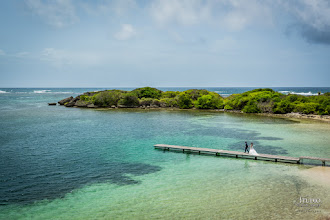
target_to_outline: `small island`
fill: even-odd
[[[256,89],[239,94],[233,94],[228,97],[222,97],[217,93],[202,89],[190,89],[182,92],[176,91],[168,91],[164,92],[158,89],[149,87],[145,87],[135,89],[131,91],[115,90],[110,90],[91,92],[87,92],[74,98],[72,96],[57,102],[61,105],[69,107],[104,108],[140,108],[144,109],[157,108],[198,109],[206,109],[228,111],[247,113],[253,113],[291,115],[291,117],[300,117],[307,115],[322,116],[328,116],[330,113],[330,92],[313,96],[307,96],[292,94],[286,95],[267,88],[263,89]],[[309,116],[307,118],[314,118]]]

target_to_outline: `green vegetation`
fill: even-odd
[[[138,88],[132,91],[132,93],[136,94],[137,97],[141,99],[142,98],[148,98],[159,99],[161,97],[162,93],[163,92],[159,90],[154,88],[148,87],[144,87],[142,88]]]
[[[330,114],[330,94],[329,92],[315,96],[305,96],[292,94],[286,95],[276,92],[271,89],[257,89],[239,94],[234,94],[226,98],[221,97],[219,94],[202,89],[192,89],[181,92],[177,91],[168,91],[164,92],[155,88],[147,87],[136,89],[132,91],[112,90],[101,91],[99,92],[86,93],[78,97],[77,106],[85,106],[89,104],[93,104],[99,107],[109,107],[113,106],[126,107],[168,107],[184,109],[189,109],[193,108],[200,109],[220,109],[241,111],[247,113],[269,113],[282,114],[296,112],[306,114],[313,114],[326,115]]]
[[[139,106],[139,101],[138,97],[135,93],[131,92],[127,93],[122,95],[120,100],[118,101],[118,105],[122,105],[128,107],[135,107]]]
[[[281,93],[273,91],[272,89],[256,89],[240,94],[236,94],[232,95],[225,100],[225,109],[232,110],[241,110],[247,113],[268,113],[283,114],[287,113],[296,112],[306,114],[317,114],[324,115],[330,113],[330,97],[328,93],[321,95],[314,96],[290,95],[285,95]]]

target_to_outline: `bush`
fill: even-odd
[[[132,91],[132,93],[136,94],[137,97],[141,99],[142,98],[148,98],[159,99],[162,95],[162,91],[155,88],[148,87],[144,87],[142,88],[138,88]]]
[[[219,96],[208,94],[209,95],[204,95],[200,97],[199,97],[195,103],[195,107],[201,109],[218,109],[222,107],[223,107],[223,101]]]
[[[190,98],[189,94],[188,94],[184,92],[179,95],[178,96],[178,107],[182,109],[188,109],[193,107],[192,100]]]
[[[154,99],[150,98],[142,98],[139,103],[141,106],[150,106],[153,102]]]
[[[191,99],[194,101],[195,101],[200,97],[204,95],[208,95],[210,92],[204,89],[201,90],[197,89],[189,89],[191,90],[187,90],[183,92],[186,93],[189,97]]]
[[[273,112],[277,114],[283,114],[292,112],[293,108],[292,104],[289,101],[285,100],[280,101],[282,102],[276,103],[275,102],[274,107]]]
[[[314,103],[301,103],[296,105],[294,111],[297,112],[301,113],[308,114],[316,113],[318,109],[319,105],[320,104]]]
[[[81,95],[80,98],[80,100],[86,102],[90,103],[94,103],[95,99],[95,96],[83,95]]]
[[[253,101],[249,101],[247,105],[244,107],[242,111],[246,113],[259,113],[261,112],[257,105],[257,102]]]
[[[162,93],[162,98],[173,98],[180,94],[180,92],[178,91],[167,91]]]
[[[233,107],[227,104],[228,105],[225,105],[224,109],[227,110],[233,110]]]
[[[160,105],[163,105],[165,107],[178,107],[178,103],[176,99],[172,98],[164,98],[160,100]]]
[[[294,102],[298,100],[298,95],[288,95],[288,97],[287,97],[290,102]]]
[[[96,105],[106,107],[106,106],[110,106],[114,105],[117,106],[118,102],[121,98],[122,96],[122,92],[117,90],[111,90],[107,91],[104,91],[99,93],[95,95],[94,96],[94,102],[92,102]]]
[[[120,99],[118,103],[119,105],[123,105],[129,107],[135,107],[139,106],[139,102],[138,98],[135,93],[126,93],[128,94],[124,94],[122,98]]]

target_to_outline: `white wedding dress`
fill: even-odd
[[[255,150],[254,148],[250,148],[249,154],[254,155],[259,155]]]

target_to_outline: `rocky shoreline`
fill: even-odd
[[[306,114],[299,113],[291,112],[293,113],[281,114],[270,114],[258,113],[261,115],[276,117],[285,118],[302,119],[309,119],[322,121],[330,123],[330,115],[324,115]]]
[[[107,107],[102,107],[95,105],[91,103],[84,102],[84,101],[80,99],[80,96],[75,97],[75,98],[71,96],[62,100],[58,101],[58,104],[67,107],[93,108],[100,109],[116,109],[121,108],[123,109],[128,108],[133,109],[131,108],[146,109],[153,109],[182,110],[182,109],[174,107],[165,107],[154,105],[142,105],[137,107],[133,107],[122,105],[115,106],[115,105]],[[301,119],[309,119],[322,121],[330,123],[330,115],[325,115],[305,114],[292,112],[292,113],[283,114],[263,113],[256,113],[255,115],[267,116],[274,117],[282,118]],[[224,112],[235,113],[244,114],[248,114],[250,113],[245,113],[241,111],[237,110],[215,109],[217,110],[208,110],[211,111]],[[95,94],[93,93],[87,92],[89,93],[84,93],[84,95],[87,95],[91,96]],[[194,108],[190,110],[195,110],[206,111]],[[51,103],[52,105],[57,103]]]

